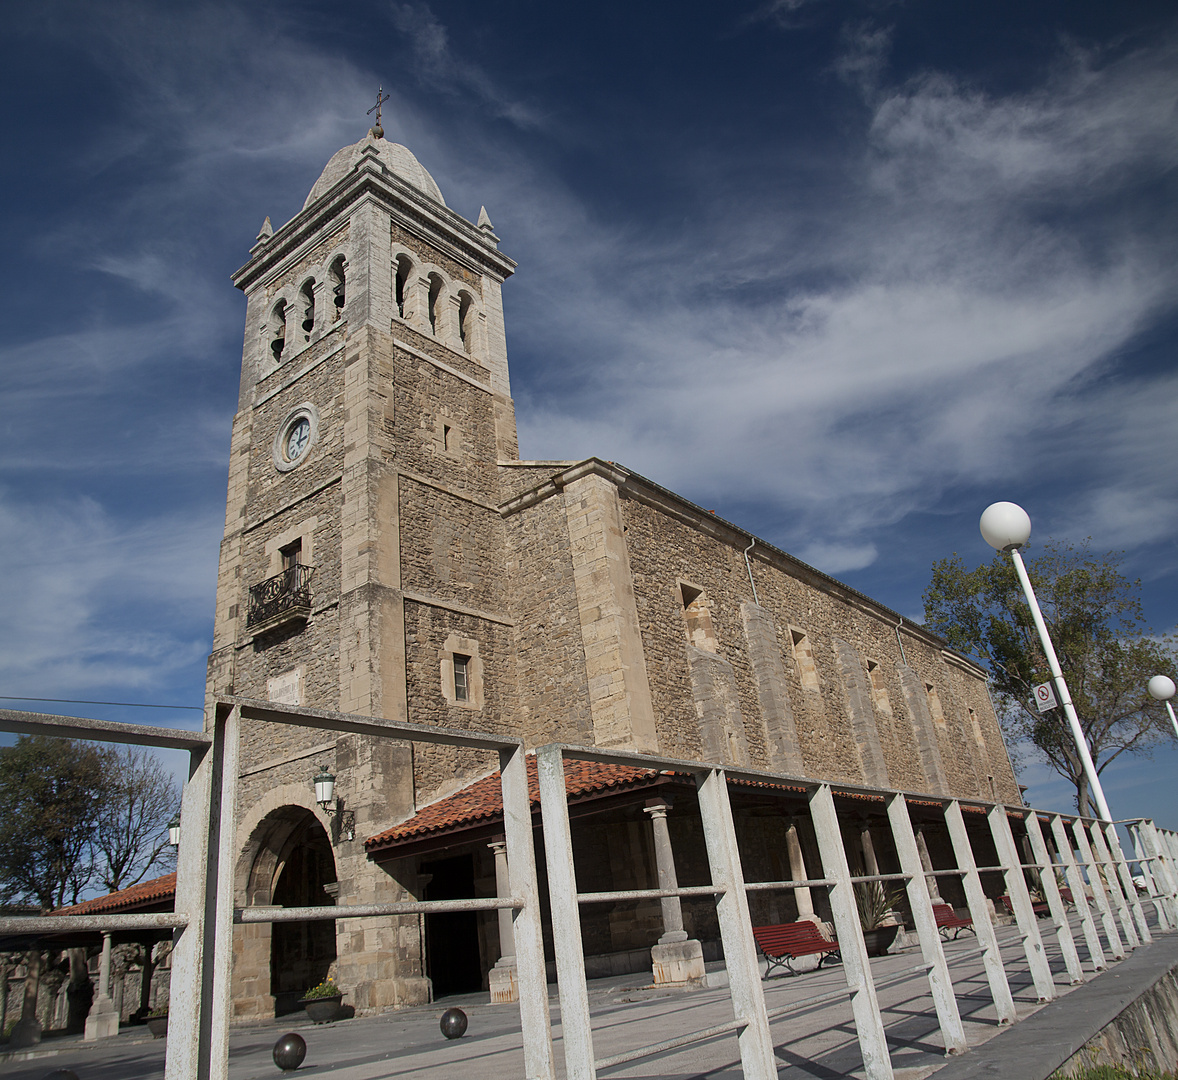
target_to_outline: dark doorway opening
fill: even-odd
[[[478,991],[483,986],[476,912],[454,912],[425,915],[427,973],[433,984],[433,995],[436,1000],[449,995]],[[474,862],[471,854],[421,864],[421,873],[433,875],[425,891],[425,898],[430,900],[474,898]]]
[[[271,934],[271,993],[275,999],[275,1013],[279,1016],[298,1010],[297,1002],[306,990],[325,979],[330,966],[336,959],[336,924],[329,919],[303,923],[273,923]],[[292,833],[285,850],[285,858],[274,887],[272,903],[284,907],[326,906],[335,903],[323,887],[336,881],[335,864],[330,842],[320,823],[308,814],[306,822]]]

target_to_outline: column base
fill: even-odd
[[[119,1015],[115,1011],[112,999],[107,996],[101,995],[96,997],[85,1022],[83,1041],[95,1041],[99,1039],[112,1037],[118,1034],[119,1024]]]
[[[701,987],[705,985],[706,975],[701,943],[694,938],[685,941],[654,945],[651,950],[653,968],[654,984],[660,986]]]
[[[489,970],[489,980],[490,1002],[494,1004],[505,1004],[519,1001],[518,978],[517,967],[515,963],[500,965],[501,961]]]

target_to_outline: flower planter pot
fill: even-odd
[[[166,1037],[168,1026],[168,1016],[152,1017],[147,1019],[146,1023],[154,1038],[159,1038]]]
[[[310,999],[300,999],[298,1003],[302,1005],[309,1019],[316,1024],[330,1023],[338,1019],[341,1009],[342,995],[331,997],[325,997]]]
[[[899,929],[898,925],[894,924],[864,931],[863,934],[868,957],[877,957],[886,955],[888,949],[895,939]]]

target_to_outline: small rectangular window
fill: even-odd
[[[453,658],[454,670],[454,694],[455,700],[465,702],[469,700],[468,666],[470,658],[466,656],[455,654]]]

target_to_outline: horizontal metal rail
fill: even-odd
[[[524,905],[523,899],[515,898],[471,898],[447,900],[402,902],[364,905],[330,905],[307,907],[277,908],[256,907],[234,908],[234,922],[240,924],[315,921],[337,921],[341,919],[468,911],[482,911],[508,908],[521,909]]]
[[[189,924],[189,915],[179,912],[157,912],[153,913],[52,915],[42,916],[12,916],[0,917],[0,934],[10,934],[51,933],[77,931],[95,931],[112,932],[120,930],[183,928]]]
[[[745,882],[745,891],[760,891],[799,888],[806,888],[829,887],[835,884],[834,880],[828,878],[810,879],[784,881],[760,882]]]
[[[578,893],[576,899],[578,904],[587,904],[659,898],[723,895],[726,891],[722,886],[703,886],[681,887],[673,889],[655,889],[625,890],[606,892]]]
[[[184,750],[205,749],[212,745],[212,737],[204,733],[167,727],[114,722],[5,709],[0,709],[0,731],[12,733],[150,746]]]

